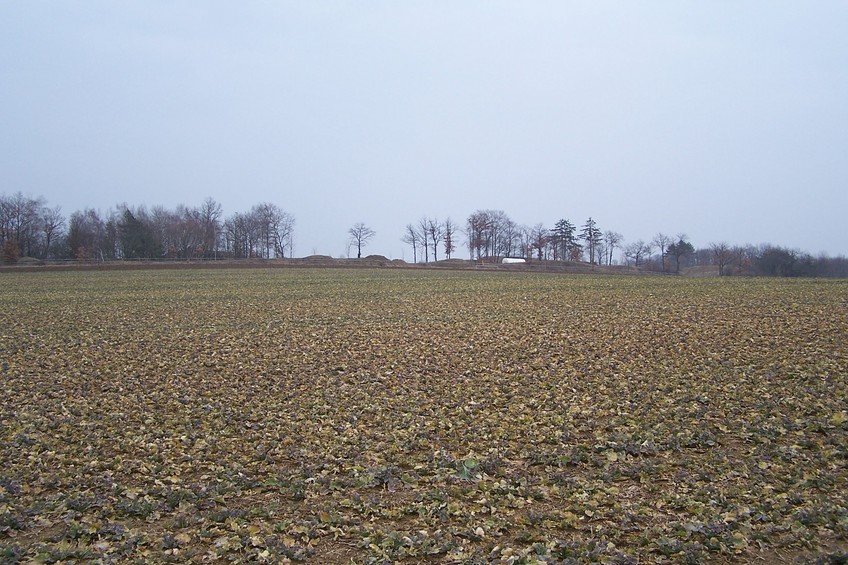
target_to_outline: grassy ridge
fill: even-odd
[[[845,281],[574,277],[494,272],[276,269],[272,270],[129,271],[3,274],[0,316],[0,560],[199,561],[203,560],[353,562],[498,562],[576,561],[640,562],[775,559],[833,554],[845,549],[848,526],[846,455],[848,379],[848,286]]]

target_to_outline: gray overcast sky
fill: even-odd
[[[723,240],[732,243],[774,243],[815,253],[848,254],[848,231],[843,220],[848,209],[848,1],[836,1],[352,1],[348,2],[98,1],[73,2],[0,0],[0,193],[40,196],[69,213],[89,206],[104,211],[115,205],[199,205],[208,195],[221,202],[226,216],[268,200],[296,216],[295,255],[346,253],[347,229],[361,220],[378,232],[366,252],[411,260],[411,250],[400,242],[404,226],[426,215],[461,223],[476,209],[502,209],[519,224],[552,226],[561,217],[581,226],[589,216],[632,241],[685,231],[696,248]]]

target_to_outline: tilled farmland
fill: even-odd
[[[575,563],[845,562],[848,539],[848,281],[550,275],[535,273],[358,269],[187,270],[0,273],[0,563],[58,562]]]

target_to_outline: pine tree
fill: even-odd
[[[597,227],[597,223],[590,217],[584,225],[580,235],[581,238],[586,242],[589,252],[590,263],[595,263],[596,248],[602,243],[602,231]]]
[[[569,260],[573,251],[578,245],[575,235],[576,227],[565,219],[561,219],[554,225],[553,232],[554,244],[560,257],[564,260]]]

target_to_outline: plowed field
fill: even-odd
[[[0,300],[0,562],[273,562],[368,563],[705,562],[839,560],[848,546],[848,281],[566,276],[463,271],[292,269],[1,273]]]

